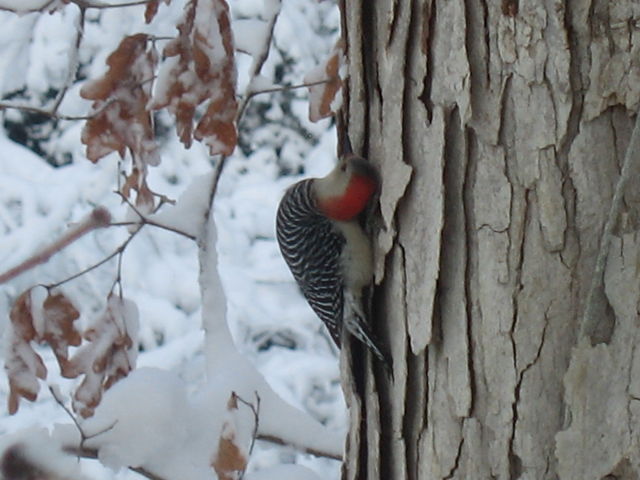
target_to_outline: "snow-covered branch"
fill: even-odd
[[[257,437],[294,446],[306,452],[320,452],[332,458],[340,458],[342,453],[343,436],[324,427],[307,414],[290,405],[277,395],[247,358],[239,353],[229,331],[226,314],[226,299],[219,275],[216,246],[217,240],[216,228],[211,209],[208,209],[208,217],[199,237],[200,281],[202,296],[203,328],[205,332],[205,353],[210,385],[215,385],[217,390],[236,392],[240,397],[249,398],[255,391],[261,400],[261,417]]]

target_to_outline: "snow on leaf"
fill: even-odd
[[[33,317],[31,311],[31,288],[21,294],[14,303],[10,313],[10,317],[12,324],[13,332],[28,342],[34,340],[37,335],[35,328],[33,325]]]
[[[69,378],[86,375],[75,393],[73,405],[74,409],[84,417],[91,416],[95,408],[100,402],[103,392],[120,379],[126,376],[135,366],[137,347],[138,313],[134,303],[111,294],[108,300],[106,308],[96,320],[85,332],[83,336],[89,343],[81,347],[68,363],[67,368],[63,375]]]
[[[154,136],[152,114],[147,108],[151,95],[152,83],[157,63],[157,54],[146,34],[136,34],[124,38],[116,49],[107,59],[108,70],[102,77],[88,82],[82,88],[80,93],[83,98],[94,101],[91,115],[82,132],[81,140],[87,147],[87,156],[93,163],[115,150],[123,158],[127,149],[131,152],[135,166],[145,173],[147,165],[158,165],[160,160]]]
[[[345,62],[344,57],[344,49],[342,41],[338,41],[328,59],[307,74],[304,79],[305,83],[310,84],[324,81],[326,82],[315,85],[309,87],[309,118],[313,123],[332,115],[340,109],[342,102],[341,92],[342,86],[342,81],[340,73],[341,68]]]
[[[9,345],[5,367],[10,383],[9,411],[12,415],[18,410],[20,396],[33,402],[37,397],[39,387],[37,379],[46,379],[47,371],[41,358],[34,350],[31,342],[46,343],[52,348],[64,375],[68,358],[68,346],[80,346],[81,338],[73,323],[80,317],[79,313],[70,300],[61,291],[44,297],[41,293],[47,292],[42,288],[34,287],[22,293],[15,302],[10,313],[11,324],[8,336]]]
[[[210,155],[220,154],[231,155],[237,141],[235,122],[237,103],[235,96],[236,75],[233,38],[229,18],[229,9],[225,0],[190,0],[185,7],[184,19],[178,26],[178,36],[167,44],[163,52],[167,59],[160,69],[153,106],[157,109],[166,108],[175,116],[177,133],[182,143],[188,148],[194,138],[208,146]],[[207,104],[204,114],[194,129],[197,106]]]
[[[218,449],[212,462],[212,466],[220,480],[234,480],[238,477],[238,473],[242,472],[246,469],[248,461],[247,456],[243,448],[237,443],[237,427],[235,424],[235,413],[238,409],[238,400],[236,394],[232,393],[228,402],[227,407],[228,417],[223,426],[218,446]]]
[[[10,314],[11,322],[8,333],[8,345],[5,362],[5,368],[8,377],[10,390],[8,402],[8,409],[10,414],[16,413],[19,407],[19,401],[21,397],[33,402],[37,397],[39,389],[38,378],[45,379],[47,374],[46,368],[41,358],[33,349],[30,341],[37,340],[37,332],[33,325],[31,288],[21,294],[13,305]]]
[[[208,107],[205,114],[200,120],[194,133],[194,138],[206,144],[209,148],[210,155],[220,154],[231,155],[237,142],[237,132],[234,122],[235,112],[237,107],[235,98],[228,96],[211,102]]]

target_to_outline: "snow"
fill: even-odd
[[[150,368],[140,368],[133,371],[128,377],[117,383],[106,393],[95,415],[82,424],[83,431],[89,439],[86,444],[89,447],[100,446],[99,454],[101,462],[110,467],[116,469],[127,466],[143,466],[152,465],[173,450],[172,445],[183,445],[188,439],[187,404],[186,387],[176,374],[165,370]]]
[[[257,19],[242,19],[234,22],[232,26],[237,49],[256,58],[260,52],[269,32],[267,22]]]
[[[335,138],[328,121],[312,124],[307,118],[307,94],[304,89],[255,97],[242,126],[241,147],[227,160],[215,199],[215,223],[204,226],[214,161],[201,144],[185,150],[175,137],[173,119],[163,110],[157,116],[162,162],[149,170],[149,188],[177,200],[176,205],[166,204],[148,219],[196,237],[198,242],[167,230],[146,225],[127,246],[120,261],[117,257],[61,287],[82,314],[77,324],[84,330],[98,320],[117,295],[107,299],[119,277],[126,304],[114,307],[120,321],[139,320],[137,369],[106,392],[94,416],[81,423],[85,434],[103,432],[87,441],[87,446],[99,447],[100,460],[115,470],[99,470],[95,461],[76,463],[75,458],[59,454],[59,445],[79,445],[79,434],[63,409],[54,401],[43,382],[36,403],[22,401],[18,413],[11,417],[0,413],[0,434],[5,440],[0,452],[22,438],[65,465],[81,469],[87,477],[108,480],[133,478],[123,466],[140,465],[167,478],[215,479],[211,464],[223,429],[235,428],[243,451],[247,451],[255,420],[252,411],[241,403],[236,413],[226,408],[232,391],[250,403],[260,397],[259,435],[280,437],[288,447],[258,440],[249,458],[247,479],[339,479],[339,461],[311,456],[296,448],[313,448],[338,457],[342,451],[347,417],[339,383],[336,351],[319,322],[297,290],[274,240],[274,218],[279,198],[288,185],[307,175],[322,175],[334,165]],[[80,142],[82,122],[58,121],[37,154],[9,139],[6,129],[0,128],[0,272],[9,269],[49,243],[99,204],[107,207],[115,221],[137,219],[113,192],[118,186],[119,172],[130,163],[112,154],[91,165]],[[51,15],[0,13],[0,96],[26,88],[10,101],[40,106],[50,101],[45,94],[65,80],[70,59],[64,55],[75,35],[76,8],[71,5]],[[246,20],[245,32],[280,10],[274,34],[278,49],[272,49],[260,76],[252,79],[251,88],[258,91],[276,85],[301,83],[304,74],[331,51],[339,25],[335,4],[305,0],[292,2],[241,0],[230,2],[233,18]],[[145,32],[161,36],[175,35],[175,21],[182,13],[184,0],[161,6],[152,26],[143,24],[143,7],[97,11],[89,8],[79,57],[82,78],[93,79],[105,72],[105,60],[124,35]],[[126,241],[130,233],[123,227],[111,227],[87,235],[51,259],[0,288],[0,333],[7,333],[7,312],[17,296],[33,284],[59,282],[100,262]],[[48,348],[35,346],[49,373],[45,384],[55,385],[68,406],[79,381],[61,378],[55,357]],[[78,96],[83,80],[72,85],[59,109],[62,114],[86,115],[90,103]],[[260,52],[258,31],[249,32],[240,40],[251,53]],[[0,113],[14,122],[30,124],[23,114],[13,110]],[[9,387],[4,376],[0,377],[0,407],[5,406]],[[248,67],[239,66],[241,92],[249,82]],[[43,159],[45,155],[67,165],[53,168]],[[34,1],[10,2],[25,9]],[[238,55],[238,63],[250,64],[253,59]],[[160,52],[165,40],[157,41]],[[156,94],[163,87],[156,81]]]
[[[0,31],[0,71],[5,72],[11,69],[12,75],[4,75],[0,77],[0,94],[4,94],[21,88],[29,65],[28,58],[29,45],[31,40],[31,30],[37,19],[36,15],[30,15],[22,17],[10,16],[9,18],[9,14],[0,12],[0,17],[3,27]]]
[[[176,204],[172,206],[167,206],[158,213],[154,215],[150,215],[148,218],[160,224],[179,231],[196,238],[200,235],[204,217],[209,205],[210,194],[209,194],[213,180],[213,172],[208,173],[195,178],[178,200]]]
[[[280,13],[281,9],[281,4],[282,4],[281,0],[264,0],[264,5],[265,15],[267,18],[276,16]]]
[[[49,4],[51,2],[48,0],[0,0],[0,9],[5,9],[14,11],[19,12],[23,12],[41,9]]]

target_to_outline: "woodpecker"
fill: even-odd
[[[341,158],[335,168],[326,177],[306,179],[295,184],[286,191],[279,205],[276,221],[276,236],[282,254],[304,296],[314,311],[326,326],[339,349],[343,327],[362,342],[390,369],[391,364],[373,335],[365,314],[363,299],[363,289],[370,285],[373,276],[372,251],[369,239],[361,227],[358,218],[378,189],[378,176],[376,170],[364,159],[350,153]]]

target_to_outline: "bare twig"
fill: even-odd
[[[40,264],[47,262],[52,256],[91,231],[108,226],[111,220],[111,215],[104,207],[99,207],[94,209],[88,217],[68,231],[60,238],[45,248],[45,249],[29,258],[17,266],[0,275],[0,284],[4,283],[29,270]]]
[[[336,460],[341,461],[343,460],[342,456],[329,452],[294,444],[274,435],[258,434],[257,439],[262,441],[266,441],[272,443],[285,446],[290,446],[294,448],[315,456],[320,457],[328,458]]]
[[[271,88],[267,88],[253,91],[250,93],[251,97],[261,94],[279,92],[310,87],[328,83],[332,81],[332,79],[325,79],[317,81],[293,85],[287,85],[275,86]]]
[[[78,447],[78,450],[84,450],[84,445],[86,441],[96,437],[109,431],[113,429],[117,423],[117,420],[112,424],[108,427],[93,434],[87,435],[78,421],[76,417],[66,405],[60,395],[58,390],[51,385],[49,385],[49,390],[57,404],[60,406],[71,419],[75,425],[80,435],[81,440]]]
[[[249,402],[243,398],[235,392],[231,392],[231,397],[236,403],[236,409],[238,401],[249,408],[253,414],[253,431],[251,434],[251,443],[249,446],[249,452],[247,453],[247,457],[250,457],[258,435],[258,425],[260,421],[260,397],[257,391],[254,392],[256,399],[256,404]],[[238,476],[238,480],[242,480],[247,470],[245,464],[245,469],[241,471]]]
[[[86,9],[80,6],[79,11],[79,16],[76,28],[76,36],[74,44],[69,56],[67,76],[63,85],[59,91],[53,104],[52,113],[56,113],[68,90],[71,86],[76,76],[79,65],[79,51],[84,33],[85,17]]]
[[[188,233],[173,227],[156,222],[147,218],[132,205],[134,211],[140,218],[140,222],[115,222],[100,226],[139,226],[118,248],[101,260],[94,264],[60,281],[42,286],[48,289],[52,289],[76,279],[99,267],[108,262],[117,256],[121,256],[124,252],[130,243],[144,225],[149,225],[179,234],[191,240],[195,240],[194,236]],[[16,267],[0,277],[0,282],[10,280],[3,277],[19,267]],[[114,287],[119,281],[120,275],[119,274],[114,282]],[[121,266],[119,262],[118,271],[120,271]],[[38,264],[35,264],[24,270],[31,268]],[[65,247],[69,244],[65,244],[60,249]],[[16,274],[22,273],[22,271]]]
[[[0,110],[7,109],[17,110],[41,115],[50,117],[56,120],[76,121],[89,120],[103,113],[106,109],[119,100],[118,98],[111,98],[105,102],[97,109],[90,114],[86,115],[67,115],[58,113],[56,109],[60,106],[54,104],[54,108],[47,109],[45,108],[29,105],[9,102],[0,102]],[[140,82],[137,86],[141,86],[149,82],[153,82],[156,77],[154,76]]]
[[[132,221],[128,222],[113,222],[108,226],[128,226],[147,225],[172,232],[185,237],[191,240],[195,240],[195,236],[182,230],[176,228],[150,219],[146,217],[142,217],[140,221],[136,222]]]
[[[87,115],[81,115],[77,116],[60,114],[49,109],[27,105],[23,105],[15,103],[4,102],[0,102],[0,110],[5,109],[12,109],[32,113],[34,113],[50,117],[56,120],[76,121],[87,120],[99,115],[106,109],[119,99],[109,99],[99,108],[92,113]]]
[[[118,286],[118,294],[121,299],[123,298],[122,275],[122,261],[124,250],[124,249],[117,253],[117,261],[116,276],[113,283],[111,289],[112,293],[116,285]],[[127,241],[129,241],[139,232],[142,227],[137,228],[130,236]]]
[[[115,223],[111,225],[136,225],[134,224],[143,225],[149,225],[179,234],[191,240],[195,240],[194,236],[188,233],[171,226],[157,222],[145,216],[120,190],[114,192],[122,198],[140,219],[139,223],[130,222],[115,224]]]
[[[87,438],[80,424],[75,416],[71,411],[65,404],[63,399],[61,398],[60,393],[53,385],[49,385],[49,390],[52,396],[56,402],[66,413],[75,425],[81,437],[80,448],[82,448],[85,440]]]
[[[258,437],[259,421],[260,403],[261,399],[257,391],[253,391],[256,398],[256,403],[254,404],[245,400],[234,392],[232,394],[236,400],[248,407],[252,411],[254,418],[254,426],[252,434],[251,441],[248,452],[248,457],[250,457],[253,451],[257,437]],[[243,480],[246,470],[243,470],[239,476],[239,480]]]
[[[254,79],[258,77],[265,62],[268,57],[273,37],[275,25],[279,14],[279,11],[273,14],[267,21],[268,34],[264,44],[260,52],[254,60],[250,72],[250,79],[246,89],[244,97],[239,106],[236,118],[236,124],[241,119],[249,102],[253,96],[252,91],[252,84]]]
[[[623,166],[616,186],[607,218],[601,237],[599,249],[589,290],[580,329],[580,339],[591,337],[595,331],[599,320],[596,314],[598,303],[597,298],[602,292],[604,288],[604,272],[614,229],[621,211],[624,191],[632,172],[632,167],[638,160],[640,156],[640,114],[637,114],[635,124],[625,156]]]
[[[52,289],[57,287],[63,284],[71,281],[97,268],[106,263],[115,257],[123,252],[131,241],[139,231],[139,229],[130,235],[130,237],[124,242],[113,252],[98,262],[77,273],[58,282],[42,286],[48,289]]]
[[[194,236],[173,227],[165,225],[144,218],[139,222],[121,222],[111,223],[107,226],[139,226],[118,248],[101,260],[94,264],[60,281],[51,284],[41,285],[45,288],[52,289],[76,279],[99,267],[108,262],[117,256],[121,256],[124,252],[130,243],[144,225],[149,225],[179,234],[191,240],[195,240]],[[114,282],[114,286],[119,282],[119,273]],[[118,271],[122,268],[119,260]]]
[[[61,114],[56,113],[48,109],[27,105],[22,105],[14,103],[4,102],[0,102],[0,110],[5,109],[11,109],[18,110],[26,112],[38,114],[50,117],[57,120],[68,120],[72,121],[77,120],[86,120],[91,118],[97,114],[98,112],[91,115],[81,116],[72,116]]]

